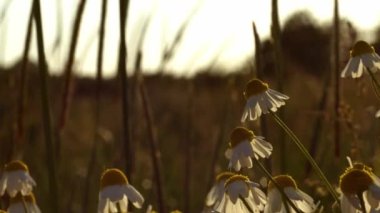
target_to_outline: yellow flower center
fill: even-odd
[[[26,172],[30,171],[28,170],[28,166],[23,162],[19,160],[15,160],[17,161],[12,161],[9,163],[5,165],[5,171],[9,172],[21,170]]]
[[[235,173],[229,172],[221,172],[223,173],[218,174],[216,178],[217,183],[218,182],[222,180],[226,180],[232,176],[236,174]]]
[[[21,193],[17,193],[15,197],[11,198],[13,197],[10,198],[10,203],[14,204],[17,203],[23,202],[23,198],[25,202],[30,203],[34,203],[35,205],[36,201],[33,193],[27,194],[29,195],[22,196],[22,194]]]
[[[352,165],[354,166],[352,167],[356,169],[368,171],[370,173],[372,173],[372,168],[367,166],[368,165],[366,165],[362,163],[355,163]],[[352,169],[352,168],[348,168],[347,171],[351,169]]]
[[[252,96],[257,95],[268,90],[269,87],[267,83],[265,83],[258,79],[251,79],[246,85],[244,93],[245,98],[247,99]]]
[[[368,42],[363,41],[359,41],[357,42],[356,42],[353,48],[350,52],[351,57],[353,57],[365,54],[373,53],[375,52],[374,48],[367,43]]]
[[[182,213],[182,212],[178,210],[173,210],[175,211],[171,211],[171,213]]]
[[[340,188],[344,194],[353,195],[357,195],[355,194],[361,193],[368,189],[371,184],[373,184],[373,180],[370,172],[364,169],[364,170],[359,169],[355,168],[351,168],[351,169],[346,170],[344,174],[340,176],[340,180],[339,182]]]
[[[2,210],[0,210],[0,213],[8,213],[6,211]]]
[[[108,169],[104,171],[101,177],[100,184],[100,188],[102,189],[105,187],[115,185],[124,185],[128,184],[128,180],[124,173],[118,169],[114,168],[112,169]]]
[[[297,185],[295,181],[291,176],[287,175],[279,175],[273,178],[276,183],[283,189],[283,188],[290,187],[297,188]],[[271,180],[268,185],[268,190],[275,188],[275,186]]]
[[[225,187],[226,187],[230,184],[236,181],[242,181],[244,182],[249,181],[249,178],[246,176],[238,174],[234,175],[227,179],[225,183]]]
[[[230,135],[230,146],[233,147],[234,147],[244,141],[247,140],[251,141],[254,137],[255,136],[253,132],[253,131],[248,130],[247,128],[241,127],[236,127],[232,132]]]

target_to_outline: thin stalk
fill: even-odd
[[[34,9],[32,5],[28,22],[27,31],[24,45],[24,49],[22,58],[22,62],[20,70],[20,87],[18,100],[18,104],[17,109],[18,107],[17,124],[17,138],[21,140],[22,141],[23,140],[24,132],[24,116],[25,98],[26,78],[27,74],[26,72],[27,68],[27,64],[30,47],[31,42],[32,28],[33,18],[34,14],[33,13]]]
[[[376,95],[378,95],[378,91],[380,91],[380,84],[374,75],[372,71],[368,68],[366,68],[366,69],[370,76],[372,80],[373,85],[377,88],[374,88]]]
[[[91,181],[91,177],[94,172],[95,168],[96,160],[96,154],[99,146],[98,141],[98,129],[100,121],[100,92],[102,88],[102,81],[103,77],[102,73],[103,67],[103,53],[104,45],[105,25],[107,6],[108,0],[102,0],[101,15],[99,35],[98,53],[97,58],[97,71],[96,80],[95,103],[95,108],[94,115],[95,119],[94,130],[94,141],[92,145],[91,155],[88,167],[85,185],[84,193],[84,197],[83,212],[89,212],[89,200]]]
[[[124,0],[119,0],[119,11],[120,27],[119,25],[120,33],[119,55],[118,64],[118,69],[119,75],[121,82],[122,104],[122,111],[124,140],[125,169],[129,177],[133,177],[132,176],[134,161],[134,156],[133,149],[130,138],[129,119],[129,98],[128,91],[127,72],[126,67],[127,49],[125,40],[126,38],[126,29],[125,31],[126,23],[127,13],[129,2]]]
[[[63,94],[62,99],[62,108],[60,113],[59,128],[61,130],[65,127],[67,116],[69,109],[68,109],[72,99],[73,89],[74,91],[73,81],[72,70],[74,62],[77,43],[79,36],[79,32],[82,18],[84,9],[85,8],[86,0],[81,0],[81,1],[78,6],[74,23],[73,30],[71,37],[71,41],[70,46],[69,53],[65,68],[65,78]],[[57,148],[59,149],[60,148],[60,144],[58,144]]]
[[[239,194],[239,198],[243,203],[250,213],[254,213],[254,212],[245,199],[246,198],[244,198],[240,195]]]
[[[189,213],[190,211],[190,202],[191,194],[190,196],[191,190],[190,192],[191,178],[191,159],[192,144],[192,124],[194,101],[194,89],[193,80],[189,79],[188,92],[188,102],[187,107],[188,105],[187,112],[187,126],[185,135],[186,135],[184,140],[186,144],[185,144],[183,148],[185,158],[184,165],[185,170],[184,191],[184,213]]]
[[[364,199],[363,197],[363,193],[357,193],[357,195],[359,199],[362,212],[364,213],[368,212],[366,210]]]
[[[254,37],[255,47],[255,58],[256,76],[259,80],[264,78],[264,74],[262,64],[262,56],[261,52],[262,50],[260,37],[257,31],[255,23],[253,21],[252,25]],[[267,137],[268,133],[266,121],[264,116],[260,116],[260,127],[261,135],[265,137]],[[265,165],[271,173],[272,169],[272,162],[271,158],[269,158],[265,160]],[[254,78],[254,73],[251,73]]]
[[[334,54],[333,52],[334,61],[335,85],[334,107],[335,111],[334,130],[334,143],[335,141],[334,149],[335,157],[339,157],[340,155],[340,142],[341,138],[340,135],[341,129],[340,120],[341,122],[340,113],[340,101],[341,97],[340,92],[340,65],[340,37],[339,16],[339,7],[338,0],[335,0],[334,13]]]
[[[283,188],[279,185],[278,184],[274,179],[270,173],[266,169],[256,158],[252,158],[254,165],[258,165],[257,166],[264,174],[274,185],[280,193],[281,194],[283,199],[290,204],[290,205],[297,213],[301,213],[301,212],[289,198],[285,193],[283,190]]]
[[[277,82],[277,90],[282,93],[284,89],[284,85],[283,83],[285,79],[284,71],[283,62],[281,39],[281,32],[278,11],[278,0],[272,0],[272,14],[271,35],[273,40],[275,60],[275,67]],[[281,168],[280,168],[283,173],[286,169],[286,150],[285,135],[282,131],[279,134],[279,143],[280,145],[279,150],[281,150],[280,163]],[[279,111],[280,118],[284,119],[284,110],[282,107]]]
[[[25,213],[29,213],[29,208],[28,210],[27,205],[23,195],[21,195],[23,207],[25,211]]]
[[[149,139],[150,148],[151,152],[150,154],[154,172],[154,179],[156,183],[157,192],[158,212],[166,212],[165,209],[164,199],[163,184],[160,166],[160,155],[161,155],[158,147],[157,138],[153,121],[151,105],[150,105],[147,93],[143,79],[141,79],[140,86],[140,90],[142,98],[144,111],[148,128]]]
[[[40,0],[34,0],[33,4],[34,10],[34,15],[36,27],[37,43],[38,52],[39,68],[39,73],[41,89],[40,91],[41,93],[42,113],[43,117],[44,133],[46,146],[47,164],[47,169],[49,177],[48,181],[49,181],[50,196],[51,202],[50,200],[51,206],[53,211],[59,211],[59,198],[57,181],[56,176],[55,153],[51,120],[51,115],[49,99],[48,78],[48,71],[44,49],[43,29],[42,22],[40,6]]]
[[[219,154],[221,153],[222,144],[226,141],[224,140],[227,127],[227,123],[231,105],[230,102],[230,98],[232,97],[226,96],[223,106],[223,113],[220,117],[221,119],[219,123],[220,125],[219,129],[220,129],[217,139],[215,143],[215,147],[214,147],[211,160],[209,182],[208,180],[207,189],[211,188],[215,177],[215,167],[219,158]],[[235,82],[234,79],[229,78],[231,79],[228,80],[227,88],[225,92],[229,92],[233,86]]]
[[[376,97],[380,100],[380,92],[375,83],[375,81],[371,80],[371,84],[375,93]]]
[[[318,116],[316,119],[313,129],[313,133],[312,133],[309,151],[310,154],[314,159],[317,154],[318,147],[321,135],[321,131],[323,128],[323,120],[324,116],[323,114],[325,111],[327,107],[328,101],[329,87],[331,80],[331,76],[332,76],[330,72],[328,72],[328,73],[324,75],[324,80],[322,88],[323,88],[321,99],[320,99],[318,107],[315,111],[322,113],[322,115],[318,114]],[[305,170],[305,179],[310,174],[311,170],[311,166],[308,161],[307,163],[306,161]]]
[[[326,185],[328,190],[333,197],[337,203],[339,203],[339,199],[334,189],[329,182],[315,161],[308,152],[307,150],[297,137],[290,129],[281,119],[281,118],[271,111],[270,112],[270,113],[283,130],[286,132],[295,144],[310,163],[317,174],[325,184]]]

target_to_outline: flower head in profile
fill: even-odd
[[[217,212],[249,212],[248,207],[254,212],[259,212],[263,210],[266,203],[266,198],[264,192],[259,188],[259,184],[250,181],[247,176],[239,175],[232,175],[225,183],[225,192],[222,199],[218,205],[214,210]]]
[[[228,159],[230,159],[229,165],[230,169],[232,166],[236,171],[240,171],[241,167],[251,168],[253,166],[251,157],[255,157],[257,160],[260,156],[262,158],[266,158],[270,156],[272,152],[273,148],[271,144],[263,139],[264,137],[254,135],[253,131],[248,130],[247,128],[241,127],[236,127],[230,135],[230,139],[229,148],[227,149],[225,154]]]
[[[375,210],[380,210],[380,182],[378,177],[373,173],[371,168],[363,164],[359,163],[352,164],[349,159],[350,165],[340,177],[339,186],[342,193],[341,198],[341,206],[342,212],[361,212],[362,208],[360,204],[360,200],[358,196],[363,196],[365,207],[368,212],[378,212]]]
[[[0,180],[0,196],[4,195],[5,191],[11,196],[9,197],[15,197],[17,193],[21,193],[23,195],[27,195],[31,193],[33,188],[36,184],[33,178],[30,176],[28,167],[24,162],[17,160],[18,161],[13,161],[5,165],[4,171]]]
[[[380,67],[380,59],[379,55],[375,52],[374,48],[364,41],[357,41],[354,46],[352,50],[350,52],[350,58],[347,64],[341,74],[342,79],[343,78],[349,76],[353,78],[357,78],[361,77],[365,69],[369,69],[373,72],[377,71]]]
[[[128,180],[124,173],[118,169],[112,168],[114,169],[108,169],[104,171],[101,177],[100,184],[98,211],[99,213],[118,212],[117,205],[118,204],[122,212],[126,212],[128,208],[128,200],[131,201],[134,206],[141,209],[144,199],[140,193],[131,185],[128,182]]]
[[[244,95],[246,99],[246,103],[242,117],[240,122],[244,122],[248,118],[251,120],[255,120],[260,117],[262,113],[266,114],[270,111],[274,112],[283,105],[285,105],[285,100],[289,99],[289,97],[283,94],[269,88],[268,84],[263,82],[258,79],[251,79],[247,84],[245,88]]]
[[[8,209],[8,213],[39,213],[41,212],[37,204],[34,196],[33,193],[31,193],[27,195],[24,196],[19,193],[14,197],[13,196],[10,200],[10,203]],[[25,208],[27,208],[27,211],[25,211]],[[24,205],[23,201],[24,203],[25,201],[25,207]]]
[[[216,178],[215,183],[207,195],[206,200],[206,206],[217,206],[222,199],[225,191],[224,188],[226,181],[236,173],[228,172],[223,172],[219,174],[218,174]]]
[[[298,189],[297,185],[295,181],[291,176],[287,175],[280,175],[273,178],[276,182],[283,190],[287,196],[301,212],[309,213],[316,212],[318,205],[314,204],[313,198],[308,195],[304,192]],[[268,198],[267,196],[268,203],[265,208],[264,213],[286,213],[286,208],[285,208],[281,193],[279,191],[272,182],[269,182],[268,187]],[[289,204],[289,208],[292,213],[296,212]]]

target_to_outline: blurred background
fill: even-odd
[[[90,0],[41,0],[41,10],[47,68],[47,88],[42,88],[41,67],[38,61],[37,35],[31,0],[1,0],[0,6],[0,165],[14,159],[21,159],[25,161],[37,183],[34,193],[43,212],[96,212],[100,174],[105,168],[117,167],[125,171],[131,183],[142,193],[146,200],[143,209],[133,212],[144,212],[149,203],[156,209],[160,209],[159,193],[167,211],[177,209],[187,212],[199,212],[203,209],[204,199],[217,173],[227,170],[228,162],[224,156],[232,129],[237,126],[246,125],[258,135],[263,135],[274,147],[273,155],[265,164],[273,175],[284,173],[292,175],[303,189],[329,208],[333,201],[326,189],[311,170],[306,161],[269,115],[258,121],[242,124],[240,120],[245,102],[242,93],[247,81],[256,76],[269,83],[270,87],[281,91],[291,97],[280,114],[309,150],[334,186],[338,186],[339,176],[347,166],[346,156],[369,164],[377,174],[379,165],[379,120],[374,117],[380,107],[367,75],[357,80],[336,78],[349,59],[349,50],[357,40],[366,40],[380,50],[380,14],[376,11],[380,4],[369,0],[355,1],[341,0],[338,7],[335,1],[300,1],[290,0],[270,1],[244,1],[190,0],[184,1],[162,0],[120,1]],[[45,162],[54,160],[59,210],[54,210],[47,198],[52,200],[49,182],[51,170]],[[51,139],[53,147],[47,147],[44,126],[47,113],[51,122]],[[242,172],[258,183],[263,174],[254,169]],[[42,100],[44,91],[48,94],[50,113],[45,112]],[[121,29],[125,30],[126,53],[122,51],[120,39]],[[125,23],[120,25],[120,11],[124,11]],[[255,23],[257,35],[255,39],[252,23]],[[4,197],[2,207],[8,203]]]

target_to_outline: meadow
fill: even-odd
[[[142,209],[133,208],[132,212],[145,212],[150,204],[156,210],[167,212],[177,209],[185,213],[200,212],[204,209],[206,196],[214,183],[216,175],[224,171],[230,171],[225,153],[230,146],[230,134],[236,126],[243,126],[262,136],[274,146],[270,157],[260,161],[273,176],[284,174],[291,175],[301,189],[323,205],[323,212],[333,212],[334,198],[307,159],[269,113],[254,121],[240,122],[246,100],[243,93],[249,80],[256,78],[268,83],[270,87],[290,97],[277,113],[290,129],[295,133],[338,194],[339,178],[348,166],[347,155],[355,162],[361,162],[371,167],[374,174],[379,174],[380,160],[378,153],[380,120],[374,116],[379,109],[378,89],[369,75],[365,74],[360,78],[340,78],[341,72],[350,58],[350,50],[361,37],[349,20],[340,19],[338,12],[329,24],[321,25],[316,23],[310,14],[301,11],[288,18],[280,29],[275,10],[272,15],[273,32],[271,38],[260,40],[252,27],[252,38],[256,43],[256,54],[237,70],[227,72],[221,67],[210,66],[192,77],[181,77],[165,74],[165,70],[156,74],[144,74],[137,59],[133,75],[126,75],[126,41],[120,43],[118,73],[114,78],[102,79],[102,55],[98,59],[96,79],[76,76],[74,63],[76,30],[80,25],[74,21],[72,41],[67,64],[62,75],[49,75],[41,36],[39,12],[36,5],[31,14],[31,22],[35,22],[39,51],[39,62],[30,61],[25,57],[12,67],[0,68],[0,165],[4,165],[13,160],[21,160],[27,164],[30,172],[37,184],[33,191],[42,212],[97,212],[101,173],[108,168],[118,168],[126,174],[129,183],[141,193],[145,200]],[[238,173],[246,175],[253,181],[260,183],[266,193],[268,178],[261,169],[253,165],[253,169],[243,169]],[[3,195],[0,209],[5,209],[9,202],[9,197]],[[372,44],[375,51],[380,50],[380,36]],[[121,13],[120,20],[125,25],[125,14]],[[26,56],[30,37],[26,36]],[[99,48],[100,56],[103,48]],[[334,212],[340,212],[338,207]]]

